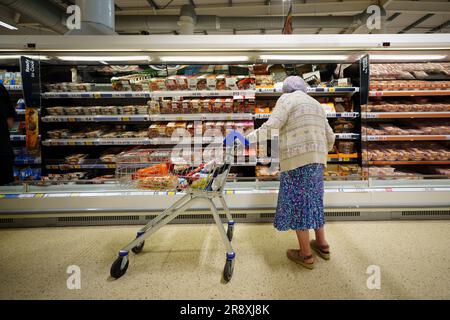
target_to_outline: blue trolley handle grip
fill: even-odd
[[[235,144],[236,139],[240,140],[247,148],[250,144],[250,142],[242,135],[238,132],[234,130],[227,135],[223,141],[223,144],[226,146],[231,146]]]

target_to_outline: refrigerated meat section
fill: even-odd
[[[175,53],[158,50],[146,52],[123,52],[106,49],[110,44],[99,41],[99,52],[55,49],[40,52],[32,58],[39,61],[39,152],[34,151],[35,161],[30,167],[40,171],[31,179],[17,179],[14,185],[1,187],[0,197],[11,199],[6,210],[15,211],[18,207],[25,215],[37,209],[57,213],[62,208],[74,215],[88,212],[100,215],[115,212],[121,216],[115,222],[101,218],[83,220],[82,216],[51,221],[57,224],[138,223],[175,201],[183,192],[181,188],[165,191],[149,188],[141,189],[121,184],[117,161],[125,156],[140,154],[160,155],[176,148],[190,151],[184,160],[193,162],[213,157],[224,157],[225,152],[215,152],[229,133],[235,131],[244,135],[260,127],[269,117],[281,93],[282,82],[289,74],[303,77],[309,83],[308,93],[320,102],[336,135],[335,147],[329,153],[325,177],[325,203],[331,219],[376,219],[412,216],[397,208],[443,207],[448,206],[450,154],[450,65],[447,51],[440,51],[440,61],[427,60],[425,51],[394,52],[379,59],[376,51],[343,48],[339,55],[319,51],[268,55],[252,50],[237,53],[232,51],[219,55],[214,50],[202,52],[211,62],[204,64],[187,60],[199,54],[194,52],[180,54],[179,61],[167,63],[161,58]],[[271,136],[266,146],[257,145],[247,150],[234,162],[226,187],[226,198],[238,219],[249,221],[270,221],[278,194],[279,172],[277,157],[277,136]],[[7,60],[9,69],[20,73],[17,58]]]

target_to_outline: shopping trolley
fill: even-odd
[[[110,273],[113,278],[119,278],[126,273],[129,263],[129,250],[137,254],[141,252],[147,238],[195,204],[204,203],[209,207],[226,249],[226,261],[223,272],[223,278],[227,282],[232,278],[236,254],[231,245],[235,223],[223,196],[225,184],[232,165],[235,136],[232,140],[228,139],[223,140],[226,147],[225,159],[220,161],[214,160],[206,164],[194,167],[182,163],[190,162],[182,157],[174,159],[171,155],[171,150],[164,149],[144,150],[129,153],[117,158],[116,169],[116,176],[120,183],[130,187],[152,189],[150,190],[185,191],[185,195],[139,230],[135,239],[125,246],[119,251],[118,256],[111,266]],[[219,199],[229,224],[226,232],[213,199]],[[245,145],[248,145],[248,141],[244,140]]]

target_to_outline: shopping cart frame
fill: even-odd
[[[119,251],[117,259],[113,263],[110,270],[110,274],[113,278],[117,279],[121,277],[126,273],[129,263],[129,250],[137,254],[141,252],[147,238],[191,207],[196,204],[202,203],[207,205],[211,211],[213,217],[226,250],[226,260],[223,272],[223,278],[225,282],[230,281],[233,274],[236,254],[231,243],[233,236],[235,222],[232,217],[223,195],[226,181],[232,165],[232,159],[233,155],[226,153],[225,162],[221,167],[221,169],[214,172],[211,180],[205,190],[188,189],[187,193],[159,215],[153,219],[138,231],[135,239],[125,246]],[[218,199],[226,216],[228,227],[226,232],[223,225],[217,207],[212,199]],[[213,184],[217,179],[219,184],[218,189],[213,191]],[[224,144],[229,145],[230,139],[225,139]],[[234,147],[236,137],[233,137],[232,143]],[[248,145],[248,141],[244,140],[245,145]]]

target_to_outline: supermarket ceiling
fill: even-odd
[[[299,0],[295,1],[253,0],[115,0],[115,20],[116,32],[120,34],[178,34],[180,10],[183,5],[191,4],[194,8],[197,18],[194,33],[208,35],[243,34],[281,34],[284,19],[292,1],[293,27],[293,34],[348,34],[355,33],[364,34],[371,33],[360,18],[369,5],[381,4],[387,14],[381,30],[377,33],[450,33],[450,0],[407,1],[387,0],[374,1],[358,0]],[[20,8],[20,4],[28,1],[0,0],[0,21],[15,26],[19,30],[10,30],[0,24],[0,34],[64,34],[67,29],[58,21],[63,20],[67,6],[75,3],[75,0],[34,0],[34,10]]]

